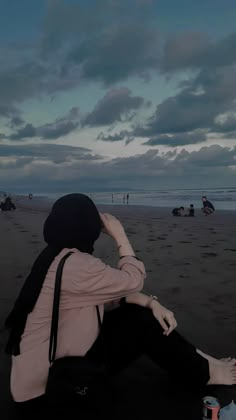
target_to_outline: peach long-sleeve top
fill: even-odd
[[[96,305],[98,305],[102,319],[104,312],[104,304],[141,290],[143,286],[145,275],[145,269],[142,262],[133,257],[127,256],[119,260],[117,270],[105,264],[99,259],[89,254],[79,252],[77,249],[72,249],[73,253],[66,261],[63,270],[61,291],[57,351],[56,357],[73,356],[84,356],[95,341],[99,333],[99,329],[96,311]],[[21,402],[34,398],[44,394],[48,375],[49,363],[48,359],[50,330],[56,271],[61,259],[70,249],[63,249],[50,266],[37,302],[33,310],[28,316],[24,332],[21,339],[20,348],[20,354],[12,357],[11,382],[11,391],[14,401]]]

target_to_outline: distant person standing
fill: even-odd
[[[114,194],[112,192],[112,204],[114,201]]]
[[[129,192],[126,197],[127,199],[127,204],[129,204]]]
[[[202,198],[203,208],[201,209],[202,211],[206,216],[211,214],[215,212],[215,209],[212,203],[208,200],[206,196],[203,196]]]
[[[31,193],[29,193],[29,199],[32,200],[33,196],[33,194]]]

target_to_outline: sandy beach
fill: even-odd
[[[213,216],[205,217],[198,211],[195,218],[176,218],[171,216],[170,209],[149,207],[125,206],[99,206],[100,210],[112,213],[121,220],[138,256],[145,264],[147,275],[145,286],[145,292],[156,294],[164,305],[174,311],[178,322],[178,330],[199,348],[217,357],[236,356],[236,213],[228,211],[216,212]],[[1,248],[0,258],[1,266],[0,297],[0,347],[1,351],[0,370],[0,413],[3,420],[12,418],[9,389],[9,361],[3,350],[7,335],[3,325],[4,320],[14,301],[34,260],[44,246],[42,234],[42,227],[49,208],[48,203],[37,200],[17,199],[17,211],[0,213],[0,226]],[[200,419],[200,395],[181,390],[170,382],[168,378],[148,361],[143,358],[115,379],[117,401],[112,418],[118,419],[126,406],[127,412],[132,412],[132,418],[141,419],[157,418],[157,413],[161,413],[160,419],[177,418],[186,419]],[[107,263],[115,266],[117,261],[117,252],[112,240],[102,234],[96,244],[95,255],[100,257]],[[216,387],[208,391],[209,395],[213,394],[218,396],[224,404],[236,399],[236,387]]]

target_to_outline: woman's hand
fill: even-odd
[[[152,310],[154,316],[158,321],[164,330],[163,334],[167,336],[177,327],[177,323],[175,318],[173,312],[172,312],[163,306],[157,301],[153,300],[150,305],[150,309]]]
[[[120,221],[115,217],[110,214],[106,213],[100,213],[100,217],[102,221],[103,227],[102,231],[110,236],[117,241],[118,241],[121,237],[123,240],[124,234],[126,237],[124,229]]]

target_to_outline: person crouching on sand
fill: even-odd
[[[182,207],[176,208],[175,207],[172,211],[173,216],[178,216],[176,217],[180,216],[183,216],[184,208],[185,207],[180,206]]]
[[[212,203],[209,200],[208,201],[206,196],[203,196],[202,198],[203,208],[201,209],[202,211],[206,216],[209,215],[213,214],[215,211],[215,209]]]
[[[143,262],[138,259],[120,221],[110,214],[100,214],[90,198],[82,194],[69,194],[56,201],[44,225],[44,238],[47,246],[37,258],[27,279],[6,322],[10,332],[6,350],[12,357],[11,378],[11,392],[17,408],[28,410],[30,406],[35,414],[39,408],[48,409],[45,394],[49,368],[48,351],[49,345],[52,306],[56,271],[61,260],[69,251],[73,252],[67,259],[63,270],[61,292],[64,298],[59,312],[58,341],[59,357],[68,356],[83,356],[86,362],[89,358],[100,361],[101,357],[109,375],[114,375],[126,368],[139,357],[144,354],[184,385],[200,388],[212,384],[222,384],[229,385],[236,384],[236,374],[235,359],[230,359],[226,361],[218,360],[206,355],[191,344],[176,331],[177,323],[173,312],[163,306],[155,296],[149,296],[141,292],[144,285],[145,269]],[[100,259],[93,256],[94,244],[102,233],[108,235],[113,239],[119,259],[117,268],[109,266]],[[110,311],[104,312],[104,304],[116,302],[117,307]],[[96,313],[97,305],[102,322],[100,331]]]

